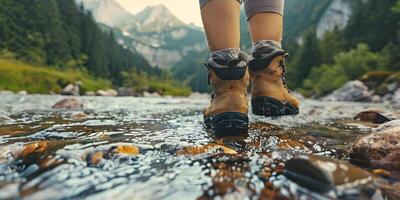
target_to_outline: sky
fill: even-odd
[[[198,26],[202,26],[199,4],[199,0],[117,0],[124,8],[134,14],[139,12],[148,6],[163,4],[170,9],[173,14],[181,20],[186,23],[193,23]]]

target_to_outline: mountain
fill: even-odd
[[[175,16],[174,16],[168,8],[161,4],[162,5],[151,6],[147,7],[142,11],[137,14],[133,17],[132,21],[125,23],[121,28],[128,32],[138,32],[142,33],[157,32],[161,32],[161,31],[175,28],[180,27],[185,27],[186,25],[180,20]]]
[[[97,22],[101,23],[104,30],[112,30],[120,44],[134,52],[139,52],[147,59],[152,66],[168,69],[180,62],[184,57],[194,52],[203,52],[206,48],[206,44],[204,34],[201,28],[186,24],[173,15],[169,9],[163,5],[149,6],[142,11],[134,15],[129,14],[114,0],[78,0],[88,9],[92,11]]]
[[[154,6],[148,7],[134,16],[132,20],[125,24],[119,27],[130,43],[123,43],[130,48],[135,49],[143,55],[153,66],[157,66],[161,68],[170,68],[180,61],[192,51],[201,52],[206,48],[205,38],[202,29],[184,23],[173,15],[164,5]]]
[[[122,23],[132,18],[132,15],[127,11],[119,4],[116,2],[112,0],[76,0],[78,4],[83,4],[85,8],[91,11],[93,16],[96,20],[98,22],[109,25],[110,26],[117,26]]]
[[[15,58],[22,61],[39,65],[51,66],[62,69],[81,69],[95,76],[110,80],[116,85],[121,85],[122,76],[121,73],[134,71],[154,75],[159,74],[160,70],[151,67],[149,63],[140,54],[127,50],[117,43],[114,35],[109,32],[103,32],[90,14],[85,10],[79,8],[73,0],[21,0],[17,1],[13,0],[0,0],[0,51],[12,52]],[[93,5],[97,2],[92,1]]]

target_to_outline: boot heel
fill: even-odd
[[[208,128],[212,129],[215,134],[227,136],[238,135],[245,133],[247,133],[248,129],[249,120],[247,115],[242,113],[232,112],[228,112],[226,113],[222,113],[213,117],[209,117],[205,119],[205,123]]]
[[[280,101],[270,97],[257,97],[253,99],[252,100],[252,110],[253,114],[268,117],[276,117],[288,115],[295,115],[299,114],[299,109],[290,104],[280,102]]]

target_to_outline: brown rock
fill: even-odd
[[[376,123],[376,124],[380,124],[391,121],[392,120],[388,117],[384,115],[382,111],[378,110],[371,109],[371,110],[364,111],[358,114],[355,118],[356,119],[358,119],[362,121]]]
[[[395,127],[390,129],[368,135],[359,139],[352,147],[350,153],[350,157],[355,163],[369,164],[377,167],[377,166],[388,169],[392,169],[393,165],[400,164],[400,127]],[[400,169],[400,165],[398,168]]]
[[[282,140],[281,140],[278,146],[279,148],[286,149],[295,149],[297,148],[302,149],[306,149],[308,148],[304,145],[305,144],[297,140],[288,139],[284,139]]]
[[[370,173],[360,168],[343,161],[336,160],[328,157],[318,156],[298,156],[291,159],[286,163],[285,176],[302,186],[318,192],[327,192],[333,189],[338,189],[343,190],[347,188],[353,188],[360,185],[364,185],[371,182],[372,178]]]
[[[77,113],[76,113],[72,115],[72,119],[77,121],[86,119],[88,117],[85,113],[81,112]]]
[[[140,149],[138,147],[134,146],[117,146],[114,151],[120,154],[133,155],[138,155],[140,153]]]
[[[201,146],[194,146],[186,147],[182,149],[177,152],[178,155],[196,155],[206,153],[213,151],[215,151],[227,154],[237,154],[237,152],[235,150],[225,146],[218,144],[211,143],[213,144],[209,144]]]
[[[82,109],[84,106],[82,102],[80,100],[72,98],[67,98],[69,99],[64,99],[58,102],[54,105],[53,104],[52,108],[57,109],[71,109],[73,110],[78,109]]]
[[[39,141],[41,142],[36,142],[25,145],[23,150],[20,155],[23,159],[24,158],[34,153],[44,153],[48,148],[48,143],[44,141]]]
[[[104,153],[100,151],[96,151],[98,152],[94,152],[91,156],[90,159],[90,163],[95,166],[98,165],[103,158],[104,157]]]

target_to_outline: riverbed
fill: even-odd
[[[360,112],[369,108],[378,108],[387,112],[394,109],[391,105],[364,103],[340,102],[326,102],[315,100],[303,100],[299,116],[271,119],[250,115],[251,124],[248,133],[230,137],[220,137],[207,130],[202,123],[202,110],[208,103],[208,98],[138,97],[73,97],[83,102],[83,109],[76,110],[60,109],[51,109],[55,103],[68,97],[53,95],[11,95],[0,95],[0,115],[10,117],[0,122],[0,198],[47,199],[185,199],[331,199],[338,198],[348,200],[348,196],[332,192],[323,194],[314,192],[291,181],[284,174],[285,162],[296,155],[310,154],[330,157],[339,160],[348,161],[348,150],[353,142],[359,137],[368,134],[374,125],[352,119]],[[364,190],[358,190],[350,197],[365,198]]]

